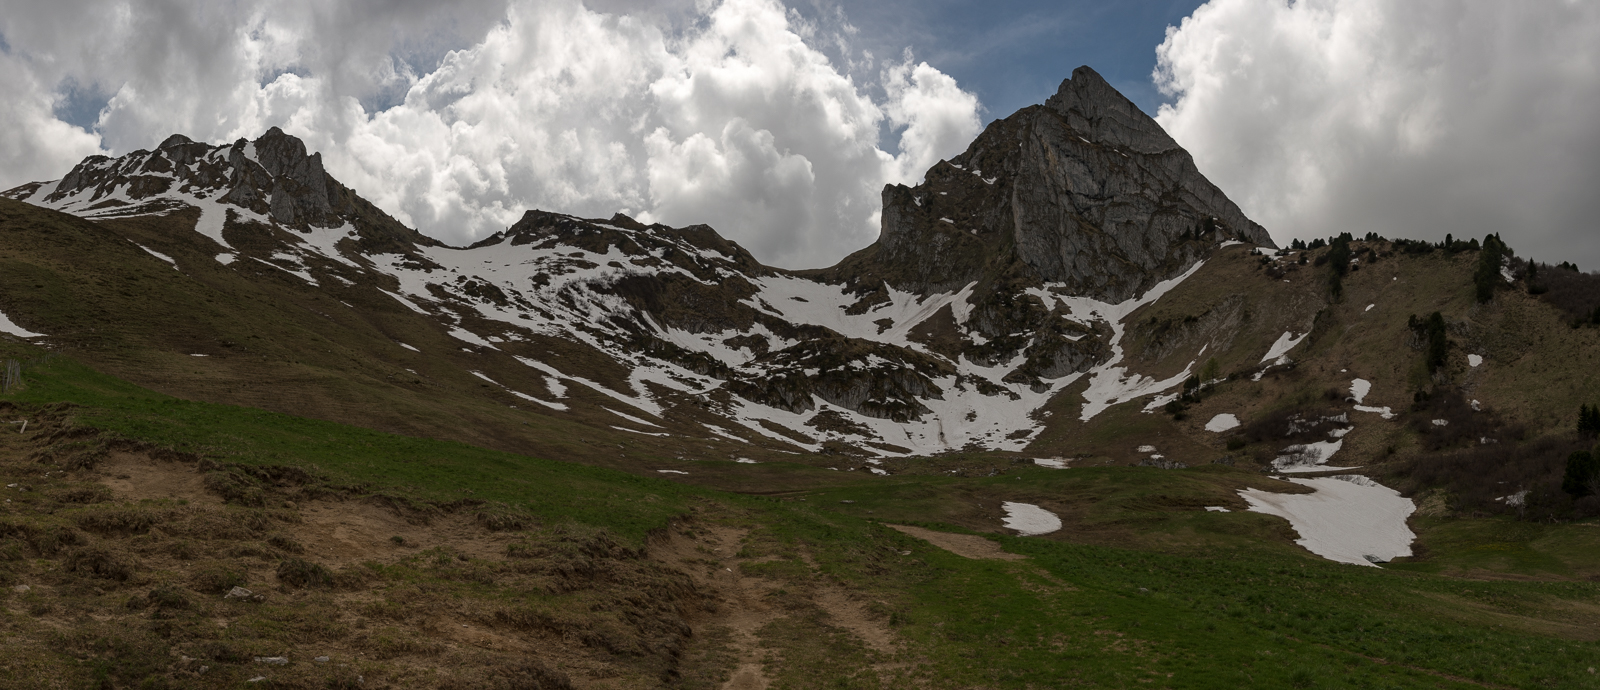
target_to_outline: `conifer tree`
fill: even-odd
[[[1444,365],[1447,359],[1448,343],[1446,324],[1440,312],[1433,312],[1423,324],[1427,335],[1427,347],[1426,352],[1428,369],[1430,374],[1435,372]]]
[[[1485,238],[1480,251],[1478,266],[1474,275],[1474,282],[1477,301],[1482,304],[1491,300],[1501,277],[1500,271],[1502,260],[1506,250],[1504,246],[1495,235],[1491,234]]]

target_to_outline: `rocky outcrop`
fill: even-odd
[[[1087,67],[1080,67],[1048,101],[992,123],[963,154],[935,166],[918,187],[891,185],[885,188],[879,241],[828,272],[833,278],[873,285],[881,281],[901,289],[922,292],[948,291],[974,281],[985,283],[1001,280],[1061,284],[1071,293],[1114,302],[1125,300],[1184,270],[1228,238],[1272,247],[1271,237],[1200,173],[1189,155],[1149,117]]]
[[[91,217],[105,217],[165,213],[183,208],[189,199],[208,199],[235,206],[287,229],[336,228],[350,222],[356,229],[365,252],[405,253],[415,245],[431,246],[438,243],[401,224],[326,173],[319,153],[308,153],[302,141],[274,127],[252,142],[242,138],[224,147],[197,142],[180,134],[171,135],[152,151],[138,150],[120,157],[92,156],[84,159],[53,186],[37,182],[8,191],[5,195]]]

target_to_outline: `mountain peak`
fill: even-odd
[[[1045,104],[1066,119],[1069,127],[1086,135],[1089,140],[1128,148],[1143,153],[1152,154],[1181,148],[1156,122],[1088,66],[1081,66],[1074,70],[1072,76],[1062,82],[1056,94],[1048,99]]]
[[[885,281],[897,289],[924,294],[956,290],[977,281],[980,293],[992,285],[1048,285],[1075,294],[1118,303],[1180,274],[1228,240],[1270,246],[1272,238],[1197,170],[1192,159],[1161,127],[1090,68],[1080,67],[1043,106],[1032,106],[990,124],[963,153],[934,165],[918,186],[889,185],[884,190],[880,240],[828,271],[834,278],[856,283],[866,291]]]
[[[193,144],[193,140],[184,135],[175,133],[164,140],[157,146],[158,150],[180,145]]]
[[[116,158],[98,155],[87,157],[58,181],[30,183],[5,192],[3,196],[93,219],[169,214],[193,206],[219,214],[220,223],[253,222],[306,232],[314,228],[331,229],[353,224],[365,245],[404,253],[411,246],[437,243],[400,223],[327,174],[319,153],[308,152],[303,141],[274,126],[252,142],[241,138],[231,144],[218,146],[196,141],[180,133],[169,136],[152,151],[138,150]]]

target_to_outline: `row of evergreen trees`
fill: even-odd
[[[1511,250],[1496,233],[1487,236],[1481,244],[1475,239],[1460,242],[1448,233],[1444,241],[1435,246],[1428,243],[1409,240],[1396,240],[1395,244],[1410,253],[1417,253],[1416,248],[1431,251],[1436,248],[1448,251],[1480,251],[1479,260],[1474,276],[1474,284],[1477,301],[1482,304],[1492,299],[1495,288],[1500,284],[1503,261],[1511,255]],[[1297,238],[1291,242],[1290,249],[1308,251],[1330,246],[1330,251],[1324,258],[1331,266],[1328,282],[1330,293],[1334,301],[1342,299],[1342,281],[1348,275],[1351,252],[1349,245],[1355,238],[1347,232],[1325,240],[1318,238],[1308,243]],[[1384,241],[1377,233],[1370,232],[1364,237],[1367,242]],[[1530,277],[1537,271],[1530,262]],[[1600,318],[1600,308],[1595,312]]]

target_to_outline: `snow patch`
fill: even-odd
[[[1379,407],[1360,405],[1355,405],[1354,408],[1357,411],[1380,414],[1383,419],[1388,420],[1393,420],[1396,416],[1389,407]]]
[[[667,437],[671,434],[665,433],[654,433],[621,427],[612,425],[611,428],[618,430],[654,437]]]
[[[1343,438],[1337,440],[1295,445],[1285,448],[1283,454],[1274,460],[1273,467],[1279,471],[1292,473],[1301,472],[1314,472],[1353,469],[1344,467],[1325,467],[1326,463],[1342,448]]]
[[[1013,502],[1003,502],[1002,507],[1006,513],[1003,523],[1006,528],[1018,531],[1023,537],[1050,533],[1062,529],[1062,522],[1057,515],[1032,504]]]
[[[1260,361],[1261,363],[1272,362],[1279,364],[1284,363],[1275,361],[1283,357],[1309,335],[1309,331],[1297,337],[1290,331],[1283,334],[1271,347],[1266,354]]]
[[[1215,415],[1205,426],[1205,430],[1216,433],[1227,431],[1240,426],[1240,422],[1234,414],[1228,413]]]
[[[1332,477],[1287,480],[1316,490],[1310,494],[1282,494],[1253,489],[1238,492],[1250,505],[1249,511],[1282,517],[1288,520],[1299,536],[1298,544],[1315,554],[1333,561],[1366,566],[1374,566],[1369,556],[1385,561],[1412,555],[1411,544],[1416,538],[1405,522],[1415,509],[1414,503],[1393,490],[1358,474]]]
[[[452,327],[448,334],[459,340],[489,348],[496,349],[492,343],[466,330],[459,327]]]
[[[135,243],[136,246],[155,257],[169,264],[175,269],[178,269],[175,261],[172,257]]]
[[[397,344],[403,348],[415,352],[421,352],[417,348],[402,342],[397,342]]]
[[[1468,360],[1470,367],[1476,368],[1483,363],[1483,357],[1476,354],[1468,354]]]
[[[428,315],[428,312],[424,310],[403,296],[379,288],[380,292],[394,299],[414,312],[421,314]]]
[[[1068,463],[1062,458],[1036,458],[1032,461],[1037,465],[1057,469],[1068,469]]]
[[[0,332],[2,332],[24,338],[32,338],[45,337],[45,334],[38,333],[30,331],[19,326],[12,321],[2,312],[0,312]]]
[[[1358,378],[1352,381],[1350,388],[1351,396],[1355,403],[1359,404],[1365,401],[1363,400],[1370,392],[1372,385],[1369,381]]]
[[[662,428],[658,425],[607,407],[602,406],[603,409],[624,419],[631,422],[642,425],[657,428]]]
[[[1224,513],[1231,512],[1230,510],[1224,507],[1218,506],[1206,506],[1205,509],[1208,512],[1220,512]]]

